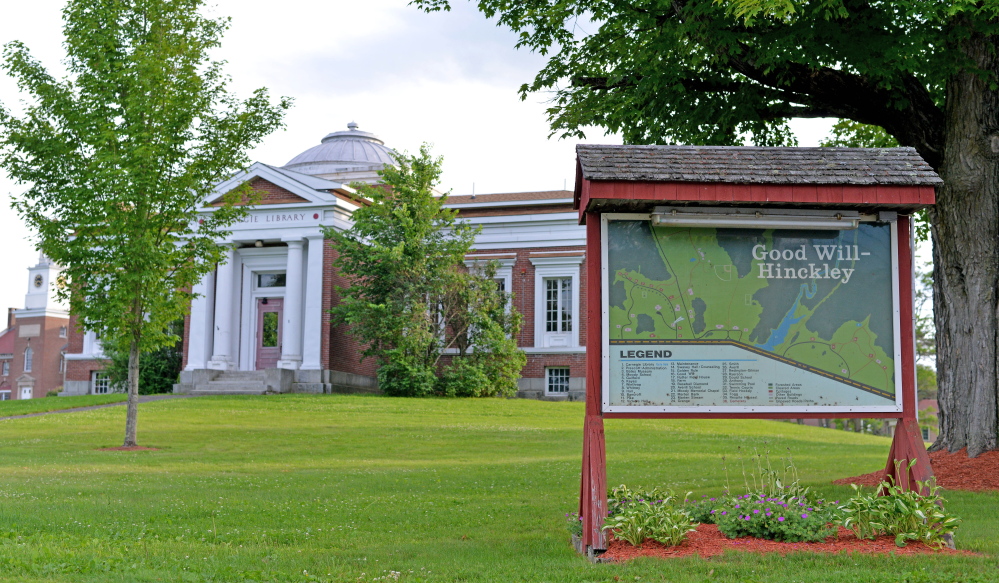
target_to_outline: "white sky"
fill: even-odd
[[[453,12],[427,14],[407,5],[407,0],[284,0],[278,3],[259,0],[217,0],[215,13],[232,16],[232,25],[218,58],[227,59],[232,91],[245,98],[254,88],[267,87],[273,96],[292,96],[296,101],[286,120],[286,129],[272,135],[250,153],[253,160],[280,165],[317,143],[327,132],[343,130],[351,120],[382,138],[389,147],[415,153],[423,142],[433,143],[433,152],[444,157],[443,189],[458,194],[479,193],[569,189],[573,188],[575,140],[548,139],[544,95],[532,95],[522,102],[516,92],[544,63],[543,57],[514,49],[516,35],[489,22],[466,1],[453,0]],[[8,5],[0,22],[0,44],[22,40],[51,71],[58,72],[62,55],[62,0],[36,0]],[[0,171],[0,308],[24,306],[28,267],[38,259],[27,230],[10,208],[10,195],[23,190]],[[831,120],[808,120],[793,123],[801,146],[814,146],[828,133]],[[0,76],[0,102],[15,107],[20,97],[14,82]],[[621,143],[620,138],[595,129],[586,134],[590,143]]]

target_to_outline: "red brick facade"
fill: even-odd
[[[69,319],[52,316],[19,317],[15,314],[5,335],[12,357],[4,360],[7,364],[7,375],[0,374],[0,391],[10,391],[9,399],[22,399],[22,388],[26,387],[30,388],[30,398],[44,397],[51,391],[59,391],[63,384],[63,354],[68,351]],[[31,350],[31,370],[25,370],[26,353],[29,346]]]
[[[333,326],[329,310],[339,302],[340,296],[335,287],[346,287],[349,283],[347,279],[333,271],[332,265],[339,255],[331,240],[326,240],[324,250],[323,309],[323,334],[322,361],[323,367],[336,371],[345,372],[372,377],[376,377],[377,363],[373,358],[361,359],[362,347],[350,334],[347,326]]]

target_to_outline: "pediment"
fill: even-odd
[[[259,163],[255,163],[246,170],[217,185],[214,193],[205,201],[205,207],[220,206],[224,195],[247,183],[259,194],[259,199],[254,206],[273,205],[328,205],[335,202],[339,196],[356,196],[356,190],[337,182]]]

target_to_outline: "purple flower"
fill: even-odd
[[[759,514],[760,512],[760,510],[758,509],[754,509],[753,512],[755,514]]]
[[[713,509],[709,512],[711,513],[712,513],[712,514],[716,512],[717,511]]]
[[[740,505],[735,505],[734,508],[740,508]]]
[[[727,513],[726,511],[722,511],[721,513],[722,515],[726,515]]]
[[[716,499],[714,498],[710,498],[710,501],[715,501]]]
[[[746,515],[748,516],[745,516],[745,520],[748,521],[750,520],[750,516]]]
[[[808,514],[806,513],[804,514],[803,514],[800,516],[804,519],[807,519],[808,518]]]
[[[785,519],[785,517],[781,516],[777,518],[779,522],[783,522]]]
[[[768,516],[768,517],[772,515],[772,513],[770,512],[766,512],[766,516]]]

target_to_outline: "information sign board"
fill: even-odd
[[[602,410],[609,413],[837,413],[897,413],[902,411],[897,251],[898,235],[895,222],[862,221],[856,229],[839,230],[722,228],[654,225],[649,214],[602,214],[603,381]]]

